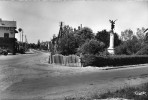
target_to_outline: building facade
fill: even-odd
[[[16,42],[15,33],[17,33],[16,29],[17,25],[16,27],[16,21],[8,21],[0,19],[0,48],[5,49],[7,49],[9,53],[10,52],[14,54],[15,54],[15,46]]]

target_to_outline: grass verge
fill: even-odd
[[[117,90],[113,92],[108,91],[107,93],[101,94],[94,93],[96,94],[94,94],[90,97],[84,98],[85,97],[75,98],[66,97],[65,100],[100,100],[104,99],[107,100],[111,100],[109,99],[113,100],[113,98],[123,98],[119,100],[125,100],[123,99],[130,100],[148,100],[148,83],[146,83],[139,86],[133,87],[126,87],[122,89]]]

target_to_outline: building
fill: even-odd
[[[17,33],[16,29],[17,25],[16,27],[16,21],[8,21],[0,19],[0,48],[2,48],[3,50],[3,48],[8,50],[10,52],[14,54],[15,54],[15,46],[16,42],[15,33]]]

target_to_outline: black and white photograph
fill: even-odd
[[[0,0],[0,100],[148,100],[148,0]]]

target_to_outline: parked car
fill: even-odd
[[[0,48],[0,54],[3,55],[8,55],[8,50],[5,48]]]
[[[0,54],[3,54],[3,51],[0,47]]]

